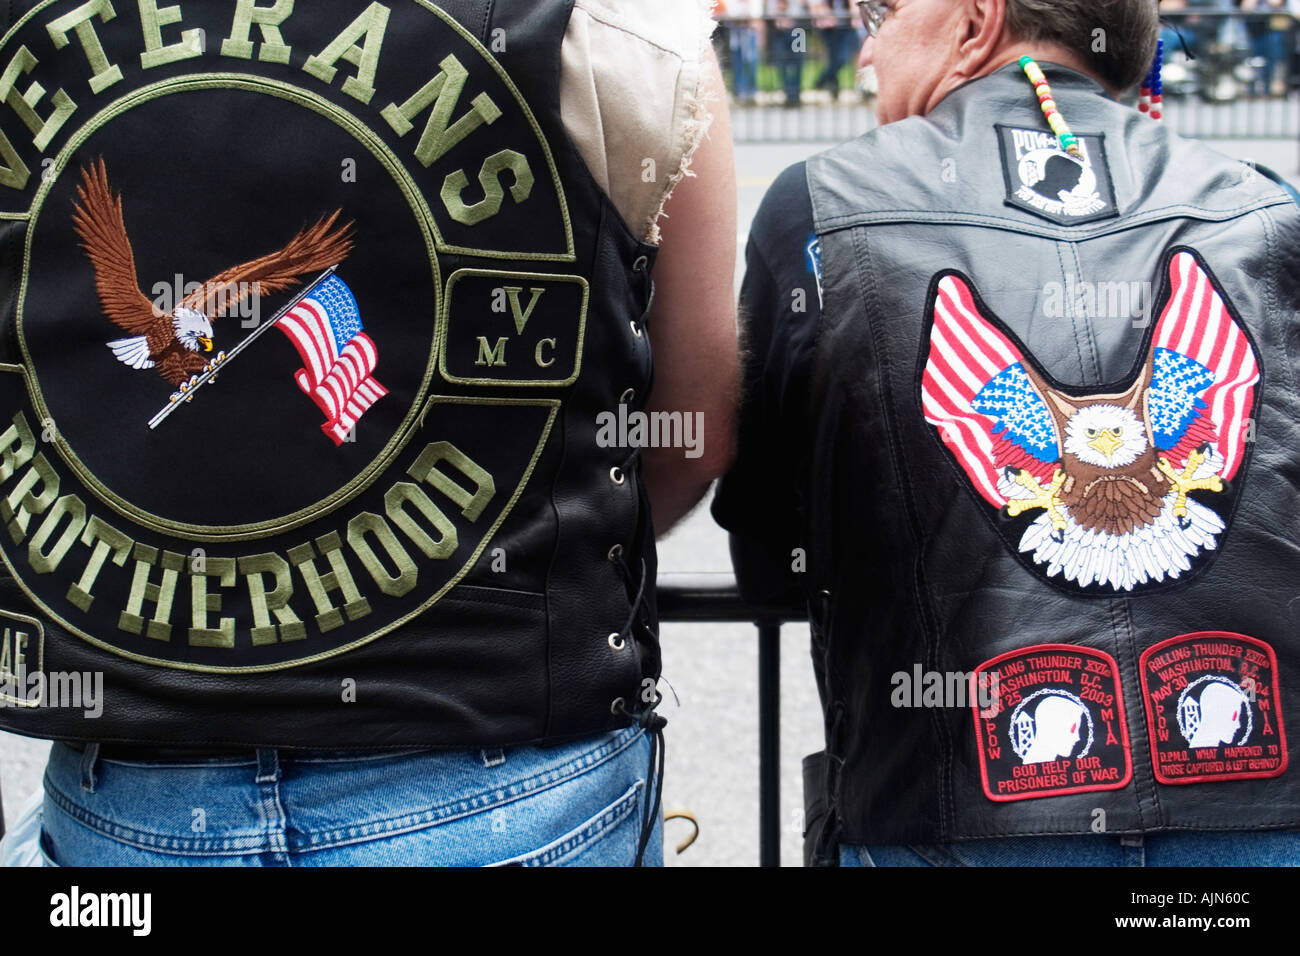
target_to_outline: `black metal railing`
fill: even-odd
[[[732,122],[736,142],[837,141],[857,136],[875,126],[874,91],[857,84],[857,58],[865,35],[853,17],[842,14],[814,16],[805,5],[795,4],[790,16],[720,17],[714,41],[733,97]],[[1205,139],[1292,139],[1300,137],[1300,18],[1284,10],[1243,11],[1191,9],[1162,13],[1162,34],[1166,50],[1164,78],[1165,118],[1180,135]]]
[[[806,609],[781,606],[754,606],[744,602],[731,574],[701,574],[661,573],[658,578],[657,599],[661,623],[753,623],[758,633],[759,816],[760,866],[780,867],[780,637],[783,623],[807,620]]]

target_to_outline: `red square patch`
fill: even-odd
[[[1260,640],[1232,632],[1206,631],[1177,636],[1148,648],[1140,657],[1140,678],[1149,727],[1155,778],[1168,785],[1280,776],[1286,769],[1288,760],[1281,708],[1276,657],[1272,646]]]
[[[1001,802],[1123,788],[1132,776],[1131,755],[1116,661],[1103,651],[1075,645],[1047,644],[1010,651],[977,667],[973,686],[986,687],[997,695],[991,708],[982,711],[977,700],[973,708],[983,787],[988,799]]]

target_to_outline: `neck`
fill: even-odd
[[[1112,88],[1099,76],[1076,54],[1057,44],[1022,41],[1006,41],[977,66],[966,68],[960,65],[951,70],[936,87],[927,106],[927,113],[955,89],[975,79],[985,76],[1026,55],[1040,62],[1047,61],[1072,69],[1091,78],[1101,85],[1112,98],[1118,98],[1119,92]]]

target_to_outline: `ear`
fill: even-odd
[[[956,72],[967,77],[973,77],[985,68],[1003,44],[1006,21],[1006,0],[961,0],[960,31],[958,39]]]

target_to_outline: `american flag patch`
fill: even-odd
[[[1177,443],[1169,446],[1169,460],[1181,468],[1190,450],[1205,441],[1216,442],[1224,459],[1222,480],[1232,480],[1245,457],[1256,387],[1262,376],[1255,352],[1242,327],[1228,312],[1223,298],[1193,255],[1183,250],[1170,259],[1169,274],[1172,291],[1159,319],[1154,344],[1157,348],[1156,375],[1153,380],[1153,400],[1161,395],[1192,396],[1197,388],[1204,388],[1194,406],[1197,413],[1178,417],[1165,404],[1157,401],[1153,410],[1153,427],[1162,439],[1178,438]],[[1194,403],[1184,396],[1183,408],[1191,408]]]
[[[343,443],[357,422],[374,403],[387,394],[387,390],[372,376],[378,360],[376,344],[364,332],[356,300],[348,286],[336,275],[330,275],[280,319],[277,325],[291,340],[304,365],[293,375],[300,389],[312,399],[327,418],[321,429],[337,446]]]

